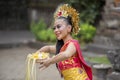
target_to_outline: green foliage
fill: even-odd
[[[36,37],[37,39],[38,37],[38,35],[40,31],[46,29],[47,27],[47,26],[42,18],[39,22],[32,22],[30,26],[30,30],[33,32]]]
[[[77,36],[79,39],[79,40],[84,42],[87,43],[92,41],[94,36],[95,36],[96,32],[96,28],[94,26],[87,23],[84,23],[80,25],[80,30]]]
[[[83,22],[94,23],[95,19],[97,16],[98,14],[99,16],[100,11],[99,13],[100,8],[99,10],[100,6],[100,2],[99,4],[100,1],[92,0],[91,1],[87,0],[79,0],[80,2],[81,7],[80,5],[81,8],[80,11],[81,9],[80,13],[80,17]]]
[[[49,28],[47,31],[48,40],[54,42],[56,41],[56,37],[54,33],[53,34],[53,30]]]
[[[38,35],[37,38],[37,40],[44,41],[46,41],[48,39],[46,35],[47,34],[46,30],[43,30],[39,31],[37,35]]]
[[[30,28],[33,33],[38,41],[51,42],[55,42],[56,38],[54,34],[52,29],[48,28],[47,27],[47,26],[43,19],[40,20],[40,21],[36,23],[34,22],[33,21]]]
[[[85,22],[94,24],[96,19],[100,14],[101,16],[100,11],[102,10],[103,6],[105,3],[103,0],[66,0],[67,4],[68,3],[77,9],[78,12],[79,10],[80,14],[80,18],[81,22]]]
[[[101,57],[85,57],[85,60],[93,63],[108,64],[110,64],[110,62],[107,57],[108,56],[103,56]]]
[[[48,42],[46,41],[55,42],[56,38],[54,34],[52,29],[48,28],[50,29],[42,30],[38,33],[38,40]]]

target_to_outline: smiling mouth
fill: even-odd
[[[56,37],[59,37],[59,34],[56,34]]]
[[[59,37],[61,35],[57,33],[56,36],[57,37]]]

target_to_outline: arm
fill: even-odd
[[[49,46],[44,46],[37,51],[42,52],[55,53],[56,52],[56,48],[55,45],[47,45]]]
[[[75,54],[76,53],[76,49],[73,43],[70,43],[67,48],[64,52],[60,52],[59,54],[52,58],[51,57],[50,63],[53,64],[58,62],[61,61],[65,60],[69,58]]]
[[[41,68],[45,68],[49,66],[51,64],[53,64],[67,59],[76,53],[76,49],[73,43],[70,43],[65,51],[58,54],[54,57],[50,58],[46,60],[44,60],[40,63],[42,63],[40,67]]]

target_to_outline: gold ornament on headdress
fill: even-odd
[[[57,19],[55,18],[63,17],[67,18],[68,16],[71,17],[73,29],[73,33],[77,34],[79,31],[79,13],[76,11],[77,10],[73,8],[67,4],[62,4],[64,5],[59,6],[54,14],[54,18]]]

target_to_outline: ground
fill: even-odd
[[[0,49],[0,80],[25,80],[25,71],[26,67],[25,63],[27,55],[28,54],[33,52],[37,50],[35,49],[33,49],[29,47],[25,46],[20,46],[22,47],[18,47],[6,49]],[[38,79],[36,80],[55,80],[53,79],[58,80],[62,80],[59,74],[59,73],[56,68],[55,65],[52,65],[50,66],[46,69],[42,71],[41,71],[38,69],[39,65],[38,63],[37,68],[37,73]]]

